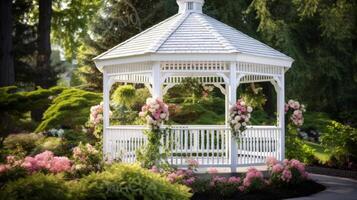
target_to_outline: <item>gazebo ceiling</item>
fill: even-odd
[[[221,22],[202,13],[203,0],[177,0],[179,7],[179,13],[135,36],[94,58],[95,62],[107,60],[155,54],[164,56],[176,54],[199,55],[209,54],[228,55],[245,55],[251,57],[259,57],[293,62],[293,59],[284,54],[249,36]]]

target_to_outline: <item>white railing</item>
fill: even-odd
[[[162,151],[167,151],[169,154],[167,160],[171,165],[182,166],[187,165],[186,161],[190,158],[197,160],[201,166],[236,166],[263,164],[268,156],[273,156],[280,159],[280,141],[281,129],[273,126],[254,126],[250,127],[241,135],[237,141],[238,151],[236,165],[231,162],[232,158],[231,153],[231,130],[225,126],[215,126],[189,125],[187,126],[174,126],[167,130],[163,136],[162,141],[163,147]],[[106,138],[104,142],[107,157],[119,159],[124,162],[131,163],[136,161],[135,151],[146,144],[146,136],[142,133],[146,128],[143,126],[122,126],[118,127],[112,127],[105,129]]]

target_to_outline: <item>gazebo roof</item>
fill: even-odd
[[[202,13],[203,0],[177,0],[180,7],[179,13],[152,27],[135,36],[94,58],[95,61],[136,56],[148,54],[242,54],[251,56],[255,56],[273,58],[281,60],[293,61],[293,59],[284,54],[249,36],[221,22]],[[193,9],[188,9],[188,3],[194,3]]]

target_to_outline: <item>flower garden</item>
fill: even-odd
[[[266,166],[268,170],[263,172],[251,167],[244,173],[230,175],[226,174],[220,174],[218,168],[210,168],[204,173],[198,171],[199,163],[193,158],[186,159],[188,168],[177,168],[165,162],[165,153],[161,153],[161,138],[164,133],[161,128],[164,122],[168,122],[170,114],[168,105],[159,99],[148,98],[138,114],[139,118],[150,128],[145,132],[148,138],[148,144],[138,151],[138,163],[132,165],[120,163],[120,160],[113,160],[102,155],[102,143],[101,139],[103,118],[103,104],[91,106],[85,134],[88,141],[78,140],[77,145],[73,145],[75,139],[69,138],[67,131],[51,129],[47,138],[61,138],[62,143],[55,151],[63,156],[58,156],[50,150],[34,151],[32,147],[26,147],[28,140],[41,140],[43,136],[22,136],[26,139],[17,139],[11,154],[7,155],[4,161],[0,166],[0,198],[5,199],[125,199],[251,199],[278,199],[309,195],[324,190],[323,186],[310,179],[304,164],[297,160],[293,159],[280,162],[274,157],[269,157],[266,161]],[[229,121],[232,131],[236,134],[243,134],[254,112],[251,106],[248,105],[240,98],[231,110]],[[290,100],[286,105],[287,116],[290,120],[289,130],[302,125],[305,108],[296,101]]]

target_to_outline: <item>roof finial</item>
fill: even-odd
[[[179,13],[194,12],[198,13],[202,13],[202,8],[204,4],[204,0],[177,0],[177,4],[179,5]]]

